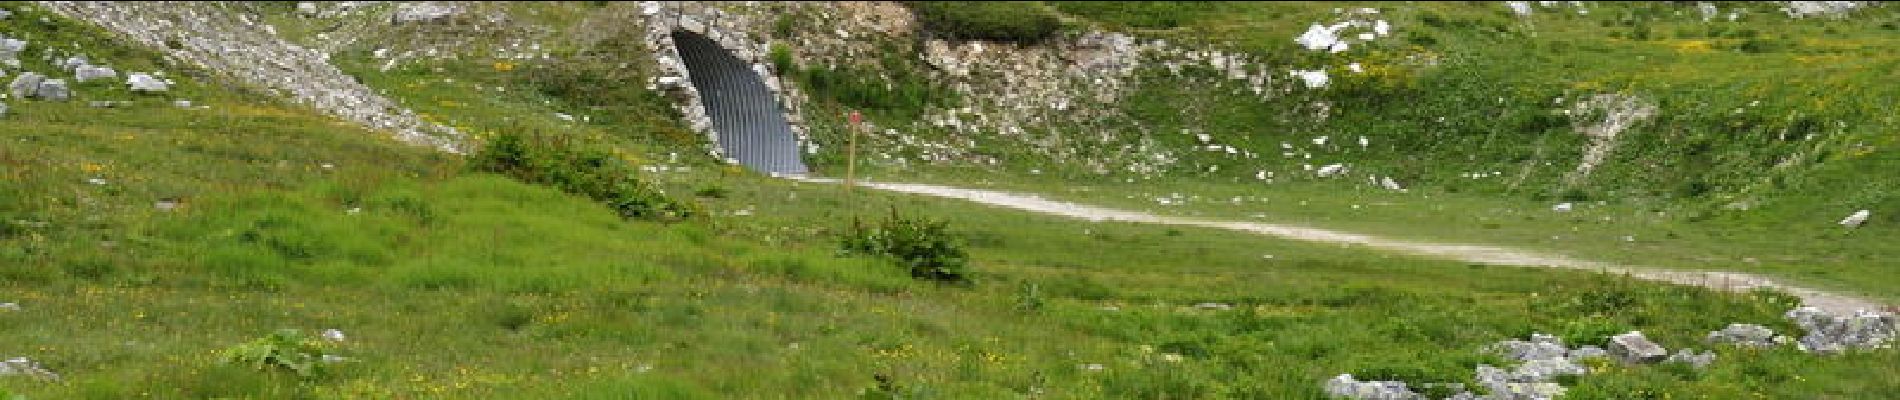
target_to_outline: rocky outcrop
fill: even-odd
[[[392,132],[400,140],[452,152],[462,152],[466,146],[460,134],[453,129],[429,123],[328,63],[328,55],[284,41],[257,18],[223,3],[126,2],[40,2],[41,6],[63,16],[96,24],[131,41],[165,53],[171,60],[198,66],[240,82],[269,90],[333,116],[374,129]]]
[[[1590,140],[1576,169],[1564,178],[1567,183],[1576,184],[1587,178],[1592,171],[1606,160],[1618,143],[1617,136],[1636,124],[1652,117],[1657,109],[1655,104],[1637,97],[1617,94],[1599,94],[1576,104],[1572,109],[1565,112],[1576,120],[1576,130]]]
[[[1339,398],[1361,400],[1422,400],[1428,398],[1409,389],[1405,382],[1393,381],[1358,381],[1350,374],[1341,374],[1327,381],[1323,386],[1329,395]]]
[[[1896,336],[1896,316],[1889,313],[1862,311],[1846,316],[1837,316],[1813,307],[1802,307],[1788,312],[1786,316],[1808,333],[1797,341],[1799,348],[1805,351],[1819,353],[1838,353],[1854,350],[1867,350],[1891,348]]]

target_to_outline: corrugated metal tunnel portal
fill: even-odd
[[[743,165],[761,172],[783,174],[804,174],[809,171],[800,158],[794,134],[776,98],[754,69],[709,38],[694,32],[678,30],[671,35],[688,71],[691,84],[696,88],[714,130],[722,153]]]

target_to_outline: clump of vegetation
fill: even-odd
[[[906,3],[917,15],[923,26],[930,31],[953,39],[972,40],[986,40],[1025,43],[1038,42],[1055,34],[1060,27],[1060,22],[1056,15],[1038,2],[1023,1],[975,2],[915,1]]]
[[[874,227],[868,227],[860,220],[854,220],[851,231],[842,239],[842,251],[849,255],[889,256],[908,269],[913,278],[945,282],[961,282],[967,280],[967,255],[960,240],[948,230],[948,221],[920,218],[908,218],[901,216],[893,207],[890,217]]]
[[[925,108],[959,103],[960,99],[955,91],[946,86],[933,81],[910,55],[915,54],[916,49],[893,43],[884,43],[879,52],[885,55],[876,61],[876,65],[859,65],[843,64],[831,69],[818,65],[800,70],[792,61],[788,49],[780,71],[795,71],[799,84],[806,88],[816,97],[853,109],[866,111],[874,119],[888,121],[908,121],[921,118]]]
[[[295,329],[282,329],[264,337],[226,349],[221,354],[225,363],[242,365],[261,370],[278,370],[291,372],[300,377],[309,378],[319,374],[328,354],[323,342],[306,336],[300,331]]]
[[[471,158],[472,166],[478,170],[502,174],[530,183],[551,185],[570,193],[582,195],[607,204],[623,217],[632,219],[677,220],[691,217],[699,214],[692,205],[673,199],[640,177],[633,161],[615,152],[612,147],[581,142],[581,138],[515,131],[500,134]]]
[[[1065,13],[1075,15],[1121,27],[1160,29],[1169,29],[1183,26],[1215,16],[1233,9],[1222,2],[1204,1],[1179,1],[1177,2],[1051,2],[1051,6]]]

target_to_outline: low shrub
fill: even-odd
[[[690,204],[674,200],[642,178],[632,162],[621,158],[608,146],[581,142],[568,136],[516,132],[501,133],[472,157],[471,165],[477,170],[502,174],[529,183],[549,185],[570,193],[585,196],[608,205],[625,219],[678,220],[698,215],[697,209]]]
[[[947,282],[966,281],[967,257],[960,239],[948,232],[948,221],[902,217],[893,207],[890,217],[875,227],[866,227],[862,221],[854,219],[852,228],[842,240],[842,252],[847,255],[889,256],[907,268],[913,278]]]
[[[954,39],[971,40],[985,40],[1024,43],[1034,43],[1050,37],[1060,29],[1060,22],[1056,15],[1038,2],[1025,1],[969,2],[930,1],[913,1],[906,3],[916,14],[924,28],[934,33]]]
[[[261,338],[226,349],[221,353],[223,361],[227,363],[247,366],[259,370],[279,370],[291,372],[300,377],[313,377],[319,374],[327,356],[324,344],[317,339],[306,337],[301,331],[293,329],[283,329]]]

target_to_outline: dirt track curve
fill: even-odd
[[[1502,247],[1407,241],[1332,230],[1270,223],[1222,221],[1162,216],[1141,212],[1091,206],[1045,199],[1032,195],[925,184],[858,182],[858,186],[888,191],[960,199],[996,206],[1095,221],[1118,221],[1227,229],[1305,241],[1354,244],[1392,252],[1482,264],[1537,267],[1581,269],[1628,275],[1640,279],[1732,291],[1745,291],[1757,288],[1772,288],[1800,297],[1806,305],[1817,307],[1838,315],[1845,315],[1861,310],[1881,310],[1885,305],[1867,298],[1792,285],[1755,274],[1723,271],[1689,271],[1625,266]],[[795,178],[801,182],[840,183],[834,178]]]

